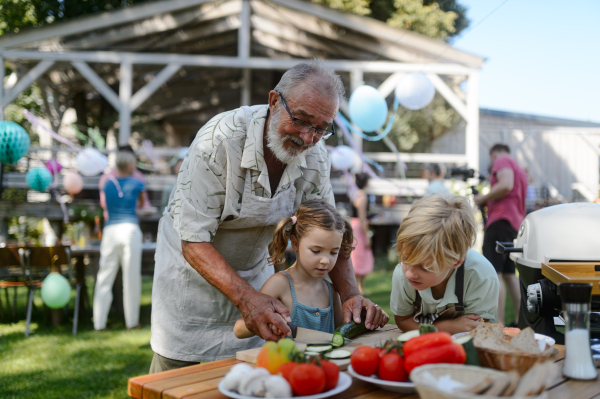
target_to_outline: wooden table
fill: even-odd
[[[233,365],[242,362],[234,358],[230,358],[175,370],[131,378],[128,383],[128,393],[130,397],[138,399],[184,399],[225,399],[228,398],[220,393],[217,388],[220,381]],[[590,382],[580,382],[560,377],[548,391],[549,399],[600,399],[600,379]],[[335,399],[374,399],[378,398],[387,399],[397,398],[414,399],[420,399],[418,394],[408,394],[396,393],[382,390],[371,384],[353,378],[352,386],[345,391],[333,397]],[[564,345],[555,345],[560,350],[555,361],[562,364],[564,357]]]

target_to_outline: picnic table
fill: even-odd
[[[128,395],[133,398],[138,399],[226,399],[227,397],[220,393],[217,388],[220,381],[233,365],[242,362],[234,358],[216,361],[159,373],[131,378],[128,383]],[[553,385],[547,390],[549,399],[585,399],[600,398],[600,379],[589,382],[583,382],[559,377]],[[352,385],[345,391],[332,397],[336,399],[373,399],[377,398],[388,399],[396,398],[419,399],[419,395],[398,393],[382,390],[372,384],[353,378]],[[552,359],[561,365],[564,360],[564,345],[554,345],[560,352]]]

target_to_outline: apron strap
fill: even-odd
[[[463,305],[464,299],[464,260],[463,263],[458,267],[456,271],[455,288],[455,294],[459,301],[455,304],[455,311],[464,311],[464,303]]]

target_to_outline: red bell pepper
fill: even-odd
[[[462,345],[454,343],[445,344],[445,345],[428,348],[425,348],[406,357],[405,362],[405,368],[409,376],[413,369],[422,365],[440,363],[464,364],[466,358],[466,354]]]
[[[404,344],[403,349],[403,353],[405,357],[409,357],[413,353],[419,352],[423,349],[436,347],[448,344],[453,342],[452,338],[450,334],[446,332],[437,332],[433,333],[430,333],[418,336],[409,340]]]

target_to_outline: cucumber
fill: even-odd
[[[480,366],[479,358],[471,335],[465,335],[455,339],[455,343],[462,345],[465,350],[466,354],[466,359],[465,364],[468,365]]]
[[[305,357],[320,357],[321,355],[321,353],[308,351],[305,351],[304,353]]]
[[[351,339],[359,335],[370,331],[365,325],[365,320],[363,319],[360,324],[353,321],[342,325],[338,327],[335,331],[341,333],[345,339],[346,338]]]
[[[437,332],[438,331],[436,327],[432,324],[420,324],[419,329],[420,334],[424,334]]]
[[[342,333],[338,332],[333,333],[332,342],[333,347],[339,347],[345,344],[345,339]]]
[[[310,352],[323,353],[331,351],[333,349],[333,345],[319,345],[314,344],[310,345],[306,345],[305,352]]]
[[[346,350],[340,349],[336,349],[326,354],[325,357],[328,359],[343,359],[348,358],[351,356],[351,352]]]
[[[397,341],[400,342],[405,342],[411,339],[419,336],[420,334],[419,330],[414,330],[403,333],[399,337],[398,335]]]

